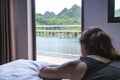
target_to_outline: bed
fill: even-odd
[[[40,61],[28,60],[22,59],[18,59],[20,60],[17,60],[10,62],[6,64],[0,65],[0,80],[43,80],[43,79],[39,77],[39,71],[43,66],[52,65],[56,65],[54,64]],[[119,62],[112,62],[114,63],[110,64],[111,66],[115,67],[120,68],[120,66]],[[61,79],[64,80],[70,80],[68,79]],[[118,80],[120,80],[119,78]]]
[[[42,62],[30,60],[20,59],[18,60],[16,60],[6,64],[1,65],[0,68],[0,80],[43,80],[43,79],[39,77],[39,70],[44,66],[49,65],[52,63]]]

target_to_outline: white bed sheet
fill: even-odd
[[[22,59],[14,61],[11,62],[0,66],[0,80],[42,80],[39,76],[39,71],[42,67],[47,65],[51,65],[51,63],[43,62],[35,61],[31,60],[27,60]]]

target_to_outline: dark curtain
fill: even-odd
[[[0,0],[0,64],[3,64],[11,61],[11,46],[10,48],[11,44],[10,41],[11,43],[10,38],[10,13],[9,4],[9,0]]]

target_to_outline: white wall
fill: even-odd
[[[108,23],[107,19],[108,17],[108,0],[84,0],[84,28],[86,28],[92,26],[96,26],[100,27],[106,31],[113,39],[113,43],[114,42],[116,47],[119,49],[120,47],[119,43],[120,45],[120,23]]]

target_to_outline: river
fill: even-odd
[[[50,37],[36,37],[36,47],[37,55],[45,55],[46,52],[47,53],[49,54],[50,53],[62,55],[72,55],[70,56],[82,55],[80,53],[80,49],[79,38],[64,38]],[[42,54],[43,52],[44,54]]]

